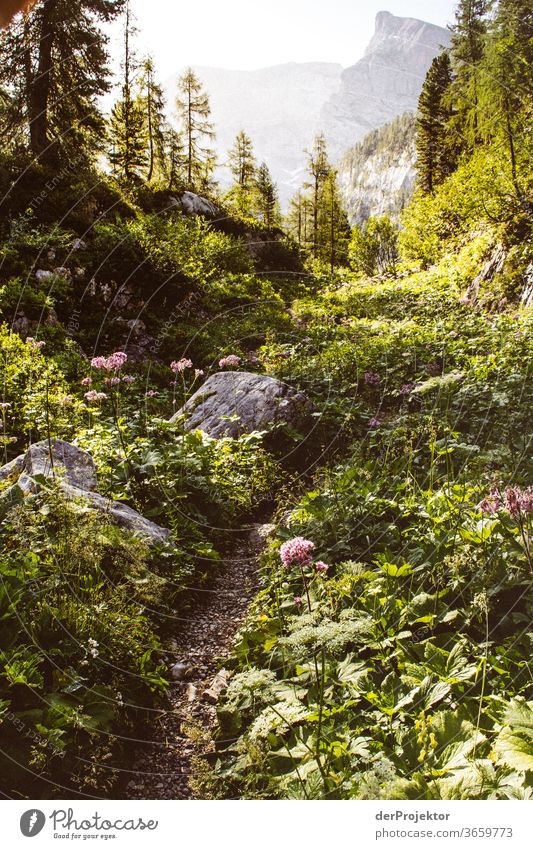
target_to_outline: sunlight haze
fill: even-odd
[[[331,0],[326,7],[318,0],[274,0],[267,6],[254,6],[245,0],[228,0],[223,4],[215,0],[204,0],[201,6],[201,21],[198,20],[198,5],[177,3],[172,0],[133,0],[132,6],[137,19],[139,52],[153,52],[161,77],[166,78],[187,65],[200,65],[236,69],[253,69],[288,62],[338,62],[347,68],[360,58],[373,33],[375,14],[383,9],[399,16],[413,17],[444,26],[452,20],[455,0],[368,0],[363,3],[352,0]],[[121,29],[119,24],[114,26],[113,52],[121,51],[116,37]]]

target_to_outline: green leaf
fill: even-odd
[[[498,735],[494,747],[494,751],[499,762],[511,768],[522,772],[533,771],[533,702],[522,702],[517,699],[511,702],[504,715],[505,724]]]

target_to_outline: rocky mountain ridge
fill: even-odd
[[[406,113],[379,129],[371,132],[359,143],[345,153],[339,164],[338,180],[351,224],[361,224],[370,217],[387,215],[396,219],[410,198],[415,187],[416,173],[415,165],[416,157],[416,119],[413,113]]]
[[[376,18],[375,32],[362,58],[346,70],[334,63],[291,63],[253,71],[242,71],[203,67],[194,68],[211,97],[213,119],[217,130],[217,151],[222,164],[218,176],[222,187],[229,182],[229,174],[223,163],[238,131],[244,129],[252,138],[258,159],[267,161],[280,190],[281,200],[284,205],[301,184],[305,162],[304,152],[318,132],[326,133],[332,160],[337,163],[345,152],[372,131],[406,112],[415,110],[426,72],[432,60],[449,41],[450,35],[447,29],[412,18],[399,17],[387,12],[379,12]],[[170,103],[174,100],[176,77],[166,85]]]

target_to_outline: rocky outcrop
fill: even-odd
[[[344,155],[339,165],[338,176],[339,184],[351,224],[362,224],[370,217],[378,217],[386,215],[396,220],[413,193],[416,179],[416,120],[414,114],[406,113],[378,130],[371,131],[361,142]]]
[[[209,218],[213,218],[217,216],[218,212],[218,208],[210,201],[204,197],[189,191],[185,191],[177,198],[172,197],[170,200],[172,206],[180,208],[186,215],[197,216],[201,216]]]
[[[321,123],[324,128],[333,156],[337,157],[372,130],[385,124],[395,117],[404,113],[416,111],[419,97],[426,74],[432,61],[450,42],[450,33],[444,28],[412,18],[397,17],[388,12],[379,12],[376,18],[375,33],[362,59],[342,73],[340,91],[331,97],[322,110]]]
[[[0,517],[11,506],[27,496],[38,494],[42,486],[42,478],[55,479],[64,497],[71,501],[84,500],[107,521],[141,536],[150,544],[162,544],[167,541],[171,532],[148,520],[136,511],[121,502],[116,502],[103,496],[97,492],[97,478],[96,467],[90,454],[65,441],[54,439],[49,443],[45,441],[30,446],[27,452],[0,469],[0,483],[9,484],[0,496]]]
[[[503,272],[507,258],[507,250],[499,243],[494,249],[476,277],[472,281],[468,288],[467,293],[468,298],[473,304],[479,299],[480,291],[484,285],[493,280],[494,276]]]
[[[65,441],[55,439],[49,443],[45,441],[32,445],[24,455],[22,471],[32,478],[42,476],[48,478],[56,475],[61,478],[62,482],[84,491],[96,491],[98,484],[95,464],[90,454]]]
[[[187,418],[184,424],[187,430],[202,430],[210,436],[217,438],[225,436],[236,437],[244,433],[265,430],[279,424],[289,424],[297,428],[304,424],[311,406],[307,396],[275,378],[243,372],[225,372],[212,375],[172,419],[173,422],[185,414]]]
[[[520,302],[525,309],[533,306],[533,263],[530,263],[527,268],[523,276],[524,282]]]

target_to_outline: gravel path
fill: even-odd
[[[131,799],[195,799],[189,783],[192,759],[206,751],[201,735],[193,734],[189,737],[186,732],[187,726],[196,727],[203,731],[211,730],[216,724],[216,705],[207,700],[205,693],[210,689],[231,649],[235,635],[247,613],[251,602],[258,590],[258,559],[264,542],[259,530],[264,526],[255,525],[224,560],[208,589],[200,594],[201,598],[187,613],[187,619],[175,637],[173,648],[177,662],[184,663],[183,680],[171,684],[169,695],[171,708],[156,714],[153,723],[153,736],[139,744],[133,768],[134,778],[125,783],[120,798]]]

